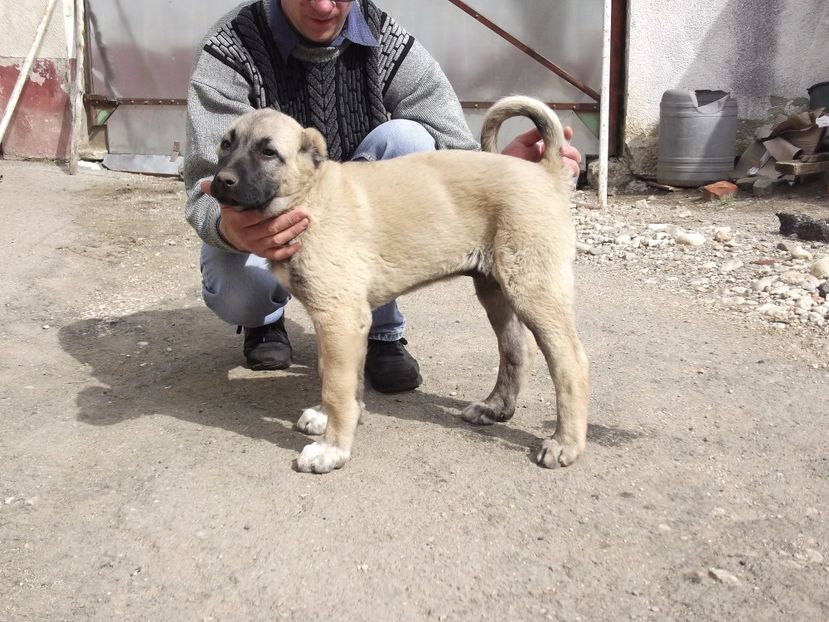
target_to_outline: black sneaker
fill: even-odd
[[[407,341],[402,338],[396,341],[368,340],[368,345],[365,364],[365,373],[374,388],[378,391],[384,393],[394,393],[410,391],[418,387],[422,382],[417,361],[406,350]]]
[[[292,349],[284,324],[284,317],[274,323],[254,328],[244,327],[244,354],[249,368],[253,370],[269,370],[286,369],[291,365]],[[241,328],[236,332],[241,332]]]

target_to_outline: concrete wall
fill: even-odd
[[[628,77],[624,137],[629,164],[637,174],[654,174],[656,166],[660,100],[664,91],[672,88],[725,90],[738,99],[739,119],[737,154],[741,153],[758,126],[774,120],[777,116],[807,109],[808,100],[807,87],[829,79],[829,3],[825,0],[697,0],[690,2],[675,0],[629,0]]]
[[[59,0],[17,105],[16,111],[3,139],[3,152],[6,157],[63,158],[67,157],[71,128],[71,117],[68,96],[69,65],[64,20],[64,5],[71,7],[72,3]],[[4,112],[17,80],[21,66],[28,54],[47,5],[48,0],[4,1],[0,2],[0,64],[0,109]]]

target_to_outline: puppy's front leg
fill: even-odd
[[[326,429],[328,420],[327,416],[324,412],[320,404],[310,408],[306,408],[301,415],[294,427],[298,430],[309,435],[322,435]],[[321,382],[324,377],[324,364],[323,355],[318,336],[316,340],[317,348],[317,372]]]
[[[328,416],[323,440],[306,446],[297,459],[297,469],[302,472],[325,473],[342,467],[350,456],[355,431],[361,413],[362,377],[366,346],[366,341],[371,315],[366,306],[362,313],[336,318],[329,315],[313,317],[317,333],[320,355],[324,361],[324,371],[322,375],[322,411]]]
[[[306,408],[301,415],[294,427],[302,433],[310,435],[322,435],[327,427],[328,418],[322,409],[321,404],[311,408]]]

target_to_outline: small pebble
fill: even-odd
[[[714,579],[721,583],[734,585],[738,585],[739,581],[737,577],[728,571],[723,569],[715,568],[710,568],[708,572],[709,576]]]

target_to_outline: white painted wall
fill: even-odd
[[[11,59],[24,59],[28,54],[48,3],[48,0],[27,0],[23,2],[12,0],[3,0],[0,4],[0,33],[4,33],[0,38],[0,58]],[[71,20],[72,1],[58,0],[40,48],[37,58],[64,59],[69,57],[67,53],[66,33],[64,25],[64,13],[66,9]]]
[[[31,66],[27,72],[27,81],[16,99],[12,99],[25,60],[29,54],[49,4],[48,0],[0,0],[0,98],[0,105],[4,118],[14,103],[13,113],[3,139],[3,157],[27,157],[63,159],[69,151],[67,138],[71,123],[70,107],[68,102],[70,57],[74,57],[74,43],[67,40],[67,32],[73,32],[73,0],[57,0]]]
[[[629,164],[638,175],[655,173],[660,101],[664,91],[674,88],[697,89],[717,89],[730,92],[738,100],[740,125],[738,140],[738,154],[742,151],[756,127],[781,115],[806,109],[808,102],[807,88],[816,82],[829,81],[829,0],[695,0],[689,3],[678,0],[629,0],[628,74],[624,136]]]

